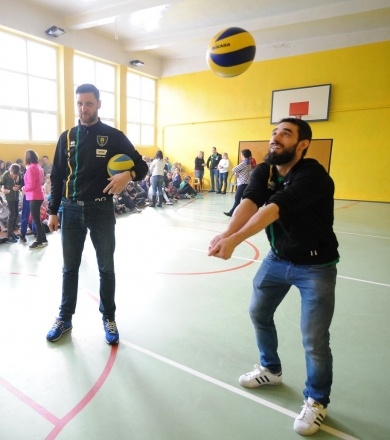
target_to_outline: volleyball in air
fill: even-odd
[[[109,159],[107,166],[107,171],[110,177],[114,176],[113,175],[127,171],[134,167],[134,163],[132,159],[127,155],[123,154],[117,154]]]
[[[253,61],[255,56],[256,50],[255,40],[250,33],[243,29],[238,27],[230,27],[220,32],[212,38],[209,44],[206,55],[207,63],[211,70],[217,75],[223,77],[233,77],[241,74],[249,68]]]

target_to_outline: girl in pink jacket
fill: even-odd
[[[36,241],[29,246],[30,249],[37,249],[48,245],[44,228],[41,221],[40,214],[40,209],[44,199],[43,186],[43,170],[39,163],[38,155],[32,150],[27,150],[25,154],[25,162],[27,166],[26,172],[24,176],[24,185],[22,189],[30,205],[30,209],[36,232]]]

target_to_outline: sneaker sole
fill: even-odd
[[[46,242],[42,243],[40,245],[32,247],[30,245],[29,249],[33,250],[38,249],[40,249],[48,246],[48,243]]]
[[[115,345],[119,344],[119,339],[115,342],[110,342],[106,340],[108,339],[105,339],[106,343],[109,345]]]

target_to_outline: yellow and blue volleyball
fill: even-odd
[[[233,77],[241,74],[247,70],[253,62],[256,52],[255,40],[250,33],[243,29],[238,27],[230,27],[220,32],[212,38],[209,44],[206,55],[207,63],[211,70],[217,75],[223,77]]]
[[[110,177],[114,176],[116,174],[132,169],[135,165],[133,161],[128,155],[124,154],[117,154],[109,159],[107,166],[107,171]]]

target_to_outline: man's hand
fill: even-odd
[[[129,171],[124,171],[126,172],[119,173],[110,178],[108,178],[109,182],[109,184],[104,188],[103,193],[114,194],[119,194],[126,186],[131,179],[131,176]]]
[[[236,246],[234,239],[230,237],[225,238],[225,234],[223,233],[216,236],[210,243],[209,248],[208,256],[215,256],[215,257],[227,260],[231,257]]]
[[[53,232],[58,230],[59,223],[58,216],[55,214],[50,214],[49,217],[48,222],[47,226],[48,225],[50,231]]]

